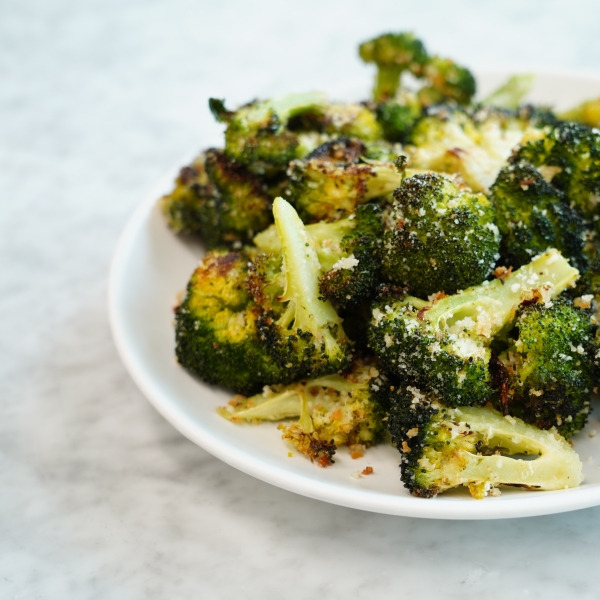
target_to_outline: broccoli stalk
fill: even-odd
[[[428,498],[461,485],[467,485],[473,497],[481,500],[497,485],[513,485],[542,490],[557,490],[579,486],[583,479],[582,464],[577,454],[561,436],[553,432],[543,431],[514,417],[503,417],[501,413],[484,407],[448,408],[440,404],[436,397],[409,386],[392,397],[388,425],[392,439],[402,453],[401,479],[413,495]],[[536,456],[532,461],[511,457],[518,454]]]
[[[487,96],[481,103],[485,105],[505,109],[517,109],[520,105],[523,99],[531,90],[535,77],[530,74],[520,74],[509,77],[507,81]]]
[[[529,264],[501,279],[483,283],[451,296],[438,295],[429,301],[402,295],[396,298],[385,296],[375,303],[369,333],[369,344],[389,371],[403,377],[413,378],[416,384],[434,392],[450,406],[483,404],[491,395],[492,391],[488,366],[491,356],[490,345],[494,337],[511,326],[519,305],[540,300],[549,301],[575,282],[580,274],[555,250],[549,250],[535,259]]]
[[[359,207],[352,216],[333,222],[320,222],[305,226],[311,238],[324,274],[319,281],[319,289],[322,298],[329,300],[337,307],[344,307],[348,305],[355,305],[362,300],[371,296],[379,280],[380,270],[380,251],[383,228],[380,207],[373,204],[367,204]],[[253,238],[255,245],[264,252],[276,255],[281,254],[281,247],[275,224]]]
[[[276,198],[273,205],[273,212],[278,235],[282,247],[283,267],[280,274],[273,268],[269,274],[269,261],[258,262],[250,287],[257,302],[263,306],[264,313],[260,320],[261,335],[270,349],[276,362],[289,370],[298,379],[305,376],[314,376],[337,372],[348,364],[350,357],[350,344],[342,327],[342,321],[329,301],[320,300],[319,281],[322,271],[313,241],[293,207],[282,198]],[[283,290],[279,294],[278,281],[282,279]]]
[[[367,364],[358,364],[346,375],[330,375],[284,387],[267,388],[260,394],[247,398],[235,397],[228,406],[217,409],[220,415],[234,422],[249,422],[278,421],[290,418],[298,418],[297,422],[287,425],[280,425],[284,439],[291,443],[302,453],[321,466],[331,464],[333,454],[338,446],[360,444],[369,447],[381,439],[385,428],[383,422],[384,413],[377,396],[384,382],[377,369]]]

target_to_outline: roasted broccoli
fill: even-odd
[[[277,364],[288,371],[293,380],[339,372],[348,365],[351,357],[351,344],[343,330],[340,318],[330,302],[320,299],[319,282],[323,272],[311,237],[293,207],[282,198],[276,198],[273,207],[276,227],[282,249],[282,258],[263,256],[255,261],[248,288],[263,311],[258,321],[260,334]]]
[[[565,193],[569,203],[575,206],[583,217],[593,222],[598,229],[600,221],[598,207],[600,200],[600,131],[575,123],[563,123],[552,129],[545,137],[528,143],[519,149],[511,159],[515,163],[524,160],[533,164],[552,185]]]
[[[402,181],[402,174],[392,162],[368,159],[366,155],[369,149],[357,139],[340,138],[322,145],[304,159],[291,161],[288,172],[290,179],[289,200],[298,210],[304,221],[311,222],[326,219],[338,219],[354,211],[358,205],[380,196],[390,194]],[[381,143],[376,146],[381,157]]]
[[[503,409],[542,429],[554,427],[564,436],[568,438],[584,427],[590,408],[590,396],[592,389],[592,350],[594,332],[590,319],[590,311],[575,307],[571,301],[563,298],[547,304],[536,303],[521,307],[518,313],[514,331],[510,335],[512,344],[498,357],[500,368],[505,370],[506,378],[501,390],[503,395],[501,400]]]
[[[500,485],[513,485],[538,490],[558,490],[579,486],[583,480],[581,460],[569,444],[557,433],[541,430],[514,417],[506,416],[488,407],[449,408],[444,406],[434,394],[426,393],[415,387],[407,386],[392,395],[388,426],[393,441],[401,452],[401,480],[414,496],[429,498],[455,487],[466,485],[474,498],[482,499]],[[531,455],[531,459],[513,458],[514,455]]]
[[[548,302],[576,281],[579,273],[555,250],[549,250],[519,270],[450,296],[439,294],[427,302],[387,288],[373,307],[369,336],[369,345],[389,372],[412,381],[417,385],[435,393],[450,407],[481,404],[491,397],[491,380],[488,368],[491,355],[490,346],[494,337],[512,324],[517,310],[522,303],[542,299]]]
[[[251,102],[235,111],[227,111],[222,100],[211,98],[208,105],[216,119],[227,124],[225,135],[225,149],[228,156],[239,163],[245,165],[254,172],[261,174],[267,174],[280,170],[285,170],[289,161],[298,156],[298,150],[302,145],[298,135],[285,127],[292,117],[317,109],[326,103],[325,96],[319,92],[290,95],[269,100]]]
[[[502,235],[501,248],[502,259],[508,264],[516,268],[530,261],[532,257],[551,247],[560,250],[564,256],[570,259],[571,264],[583,272],[587,266],[587,257],[584,250],[590,234],[586,223],[575,209],[568,204],[564,194],[546,182],[543,176],[530,163],[520,162],[502,169],[491,189],[491,198],[496,216],[496,223]]]
[[[310,236],[324,273],[319,282],[319,290],[321,297],[332,302],[337,308],[356,304],[371,295],[379,282],[380,274],[380,252],[383,229],[380,206],[373,204],[361,205],[350,217],[333,222],[319,222],[305,227]],[[272,226],[254,238],[254,243],[262,252],[281,255],[281,246],[275,226]]]
[[[497,108],[515,110],[521,106],[523,98],[528,94],[532,86],[534,79],[534,75],[525,74],[513,75],[503,84],[486,97],[482,102],[483,105],[490,106]]]
[[[363,61],[376,63],[377,69],[376,82],[373,91],[373,97],[377,102],[389,100],[396,95],[400,86],[403,72],[409,72],[414,76],[425,81],[425,85],[419,92],[419,98],[424,105],[436,104],[446,100],[451,100],[461,103],[468,104],[475,92],[476,87],[475,80],[469,70],[457,65],[452,61],[438,56],[429,56],[423,44],[411,33],[390,34],[379,36],[360,45],[359,53]]]
[[[405,93],[399,98],[390,100],[376,104],[374,109],[382,129],[382,135],[387,141],[397,143],[405,143],[408,139],[413,127],[421,116],[423,108],[421,103],[417,96],[413,94]]]
[[[272,222],[271,202],[265,186],[259,179],[244,168],[228,159],[221,150],[209,149],[195,160],[191,165],[183,168],[176,181],[176,187],[172,193],[162,198],[161,205],[170,225],[174,231],[189,234],[198,234],[208,248],[240,242],[249,242],[255,233],[262,230]]]
[[[218,409],[221,415],[235,422],[250,422],[275,421],[298,417],[299,421],[285,425],[279,425],[285,439],[320,466],[327,466],[333,462],[332,457],[338,447],[345,445],[351,446],[359,444],[368,447],[380,441],[385,430],[383,421],[384,407],[378,397],[385,386],[385,377],[379,373],[375,367],[358,363],[346,375],[331,375],[286,386],[266,387],[262,393],[249,398],[235,397],[228,406]]]
[[[359,48],[359,54],[363,61],[375,63],[377,67],[377,75],[373,94],[375,101],[384,101],[394,97],[399,86],[402,73],[408,71],[414,74],[420,74],[429,57],[422,42],[411,33],[402,33],[396,34],[385,34],[361,44]]]
[[[489,200],[482,194],[473,192],[443,176],[429,173],[406,178],[394,193],[394,202],[385,217],[386,227],[382,256],[384,277],[389,281],[396,284],[409,286],[413,293],[421,297],[442,291],[450,293],[481,282],[491,273],[498,258],[500,235],[494,221],[494,212]]]
[[[207,382],[224,386],[240,393],[254,393],[264,385],[291,381],[288,370],[279,366],[271,357],[269,350],[260,339],[257,324],[261,310],[251,299],[246,289],[248,258],[242,253],[219,250],[208,253],[191,277],[184,300],[176,310],[176,355],[181,365]]]
[[[426,169],[449,173],[459,173],[467,185],[476,191],[487,191],[506,162],[514,148],[520,144],[524,137],[536,134],[551,118],[545,113],[526,108],[516,111],[509,111],[485,107],[470,109],[453,108],[446,106],[434,106],[425,111],[424,115],[415,125],[410,135],[409,144],[402,149],[409,156],[411,168]]]

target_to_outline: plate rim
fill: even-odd
[[[187,438],[227,464],[276,487],[315,499],[350,508],[391,515],[422,518],[458,520],[481,520],[529,517],[573,511],[600,505],[600,484],[557,491],[536,492],[512,497],[504,497],[501,502],[491,497],[482,501],[447,499],[442,496],[427,500],[410,496],[398,496],[370,490],[346,488],[336,483],[325,483],[275,465],[267,465],[245,453],[242,447],[232,447],[207,430],[202,431],[178,408],[176,403],[144,372],[139,358],[128,343],[121,323],[124,317],[119,306],[119,295],[128,257],[142,228],[151,216],[158,199],[172,182],[183,162],[179,162],[145,192],[142,200],[128,219],[116,245],[110,264],[108,279],[108,315],[111,332],[119,355],[130,375],[143,394],[160,414]],[[600,84],[600,73],[536,69],[527,71],[522,69],[504,69],[477,70],[477,74],[504,75],[526,72],[548,76],[586,79]],[[183,158],[189,160],[191,152]]]

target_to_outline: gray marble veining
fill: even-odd
[[[531,3],[456,0],[421,3],[396,1],[264,2],[41,0],[0,1],[0,382],[2,414],[0,425],[0,597],[20,599],[305,598],[597,598],[600,594],[596,571],[600,549],[600,508],[535,519],[469,523],[413,520],[359,512],[295,496],[235,471],[183,438],[151,408],[134,385],[117,357],[106,323],[106,278],[111,254],[121,228],[146,188],[181,156],[212,141],[219,131],[206,110],[206,97],[215,95],[236,101],[280,91],[327,88],[333,80],[362,79],[367,89],[371,73],[355,58],[357,41],[386,29],[415,29],[433,48],[474,66],[598,69],[600,47],[597,26],[600,11],[593,1]]]

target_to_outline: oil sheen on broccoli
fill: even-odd
[[[483,194],[475,193],[443,176],[434,174],[421,174],[405,179],[394,193],[394,203],[385,216],[386,226],[383,253],[383,272],[388,281],[396,284],[409,286],[415,295],[422,297],[441,291],[451,293],[479,283],[487,278],[499,257],[500,234],[494,222],[494,213],[490,202]]]
[[[436,396],[412,386],[408,386],[392,396],[388,420],[388,427],[393,441],[401,452],[401,480],[414,496],[430,498],[455,487],[467,486],[473,497],[481,499],[499,485],[515,485],[537,490],[555,490],[576,487],[583,481],[582,464],[577,454],[560,434],[539,429],[516,418],[505,416],[489,407],[472,407],[450,408],[443,405]],[[533,459],[518,458],[514,455],[529,455]]]
[[[550,250],[536,258],[529,264],[501,279],[486,282],[450,296],[440,294],[427,301],[401,294],[385,294],[374,304],[369,333],[369,344],[387,371],[436,394],[451,407],[484,404],[492,394],[491,378],[488,367],[491,355],[490,346],[495,336],[512,325],[517,310],[522,303],[540,299],[547,302],[575,283],[579,273],[555,250]]]

